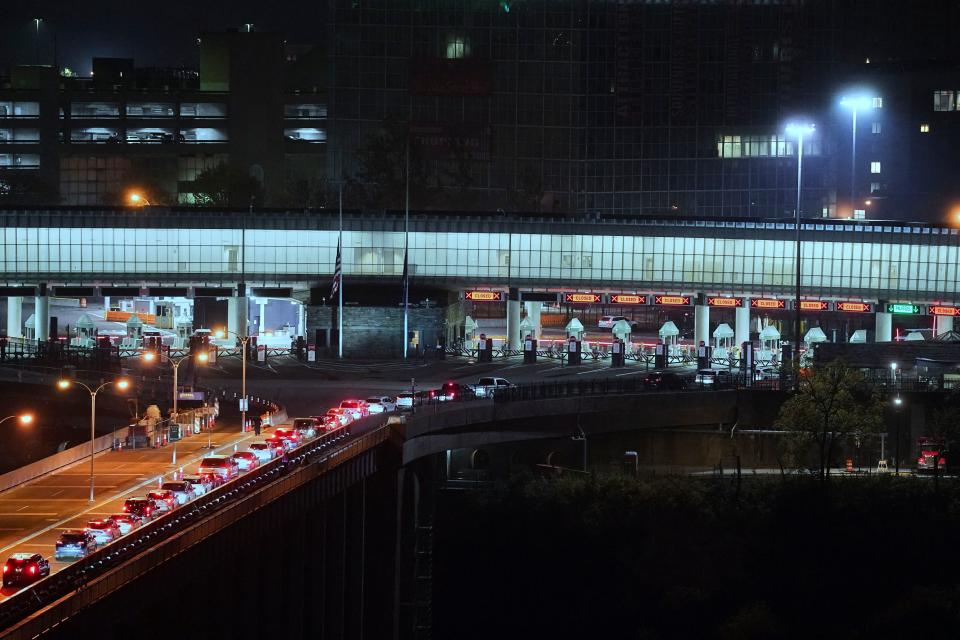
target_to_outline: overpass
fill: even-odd
[[[464,317],[462,289],[493,291],[507,303],[507,341],[515,347],[519,341],[521,302],[536,325],[542,301],[595,302],[622,308],[637,304],[696,308],[696,340],[709,339],[711,307],[736,308],[736,344],[749,335],[750,315],[791,309],[796,277],[794,258],[795,225],[789,220],[726,219],[610,219],[420,213],[410,216],[408,265],[413,284],[450,291],[447,302],[461,304],[458,314],[444,310],[433,324],[461,324]],[[164,297],[219,297],[230,301],[230,325],[238,328],[247,322],[247,296],[294,298],[308,305],[303,334],[328,321],[319,312],[335,266],[338,236],[335,212],[209,210],[192,208],[107,208],[6,209],[1,211],[0,295],[8,297],[8,335],[20,335],[19,299],[34,296],[38,339],[46,339],[47,296]],[[958,229],[928,224],[811,219],[801,222],[803,312],[814,326],[818,315],[828,312],[874,317],[877,341],[891,340],[891,314],[935,315],[936,333],[948,331],[958,313],[960,245]],[[392,324],[404,269],[405,239],[403,214],[345,214],[342,261],[348,292],[371,282],[379,286],[383,323]],[[587,292],[591,298],[564,298],[564,292]]]

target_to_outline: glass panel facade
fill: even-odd
[[[525,283],[549,286],[629,287],[648,290],[792,296],[794,279],[794,246],[787,224],[778,237],[761,228],[723,229],[721,234],[705,228],[657,231],[645,228],[646,235],[442,231],[410,231],[409,272],[423,281]],[[146,277],[214,279],[237,272],[236,256],[244,235],[239,228],[203,228],[186,224],[181,228],[46,227],[1,229],[0,269],[9,278],[55,277],[72,274],[139,281]],[[806,294],[864,299],[888,299],[917,302],[946,301],[960,291],[957,273],[960,247],[956,233],[913,234],[910,227],[878,231],[876,226],[857,234],[846,226],[841,233],[808,230],[803,245],[803,285]],[[333,269],[337,243],[337,232],[305,228],[271,229],[249,228],[246,237],[245,266],[248,277],[276,281],[326,281]],[[351,275],[399,277],[403,271],[404,237],[402,231],[344,231],[343,269]]]
[[[0,118],[8,118],[12,117],[19,118],[35,118],[39,116],[39,102],[22,102],[0,101]]]
[[[205,118],[222,118],[226,117],[227,109],[225,104],[221,103],[197,102],[185,102],[180,104],[180,115],[184,117]]]
[[[154,118],[173,117],[176,115],[176,105],[172,103],[140,102],[131,102],[126,104],[126,115],[129,117]]]
[[[179,141],[190,144],[197,143],[212,143],[227,142],[228,140],[226,129],[206,127],[195,127],[182,129],[181,128]]]
[[[0,128],[0,144],[28,144],[40,142],[39,129],[19,129]]]
[[[70,112],[72,117],[87,118],[117,118],[120,114],[120,108],[118,103],[108,102],[72,102]]]
[[[6,154],[0,153],[0,168],[19,169],[35,169],[40,167],[40,159],[39,154]]]

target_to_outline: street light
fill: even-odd
[[[14,415],[5,417],[0,420],[0,424],[9,420],[16,418],[22,426],[28,426],[32,424],[34,419],[33,414],[27,413],[22,414]]]
[[[852,132],[850,193],[851,201],[851,217],[855,217],[855,203],[857,199],[855,188],[856,164],[856,145],[857,115],[860,110],[866,111],[872,107],[872,101],[870,96],[862,94],[861,95],[845,96],[840,99],[840,105],[850,110],[852,114]]]
[[[903,402],[901,397],[898,394],[893,400],[896,418],[896,425],[895,460],[895,471],[896,475],[899,475],[900,465],[900,433],[901,411]]]
[[[242,352],[242,387],[241,394],[242,398],[241,405],[241,433],[245,433],[246,427],[247,400],[246,387],[246,365],[247,343],[250,337],[247,335],[241,335],[228,330],[220,329],[214,332],[215,338],[222,339],[228,334],[235,336],[241,342]]]
[[[804,137],[812,135],[815,131],[815,125],[811,123],[791,122],[785,128],[787,134],[797,138],[797,184],[795,222],[796,281],[795,288],[795,297],[794,358],[798,363],[800,356],[800,332],[801,282],[801,235],[800,237],[802,166],[803,144]],[[798,379],[795,375],[794,388],[798,388]]]
[[[135,206],[142,206],[151,204],[145,196],[138,192],[134,191],[128,195],[128,199],[129,203]]]
[[[95,436],[96,414],[96,396],[103,389],[108,386],[113,385],[120,390],[126,390],[130,385],[129,380],[122,378],[117,380],[105,382],[94,389],[84,383],[75,380],[61,379],[57,381],[57,387],[61,390],[66,390],[75,384],[81,386],[89,392],[91,400],[91,406],[90,423],[91,427],[90,450],[90,475],[89,482],[90,488],[89,499],[90,503],[94,501],[94,461],[95,449],[94,444]]]
[[[180,365],[185,361],[195,356],[196,361],[202,364],[207,362],[210,356],[205,352],[200,352],[195,354],[191,353],[179,358],[174,358],[158,352],[150,351],[145,351],[143,355],[143,360],[149,363],[159,359],[164,359],[171,363],[173,371],[172,406],[171,420],[178,416],[178,370]],[[177,454],[177,443],[175,440],[173,444],[172,460],[172,464],[176,464]]]

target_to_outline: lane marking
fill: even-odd
[[[26,505],[25,505],[16,511],[23,511],[25,509],[29,508],[30,505],[28,504]]]

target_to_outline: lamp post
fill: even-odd
[[[901,397],[898,395],[894,398],[893,402],[896,418],[896,426],[895,435],[896,439],[895,446],[895,474],[899,477],[900,463],[900,433],[901,411],[903,402]]]
[[[178,369],[181,364],[195,355],[198,363],[206,363],[210,356],[205,352],[200,352],[195,354],[191,353],[179,358],[174,358],[159,352],[149,351],[145,351],[142,357],[144,361],[149,363],[158,359],[165,360],[171,363],[173,371],[172,404],[171,419],[178,416]],[[177,453],[177,444],[175,440],[172,455],[172,463],[176,465]]]
[[[5,417],[0,420],[0,424],[9,420],[16,418],[22,426],[28,426],[32,424],[34,419],[33,414],[25,413],[23,414],[13,415]]]
[[[246,385],[247,344],[250,336],[246,335],[240,335],[234,332],[224,329],[220,329],[213,334],[219,339],[223,339],[226,335],[233,335],[240,341],[242,349],[242,387],[241,394],[242,398],[241,403],[241,433],[245,433],[246,425],[247,402]]]
[[[114,385],[121,390],[125,390],[131,385],[127,379],[122,378],[117,380],[105,382],[95,388],[78,381],[65,379],[60,379],[57,383],[57,387],[61,390],[66,390],[75,384],[80,386],[89,392],[91,400],[91,406],[90,423],[91,427],[90,450],[89,502],[94,502],[94,459],[95,453],[94,448],[96,417],[96,396],[103,389],[110,385]]]
[[[840,103],[842,107],[850,109],[852,116],[852,132],[850,193],[851,201],[851,218],[853,218],[856,207],[856,200],[857,200],[855,188],[856,170],[856,148],[857,116],[859,110],[868,110],[871,106],[871,98],[865,95],[859,95],[855,96],[846,96],[841,98]]]
[[[145,196],[138,192],[131,192],[128,196],[128,200],[131,205],[136,206],[148,206],[152,204],[149,201]]]
[[[797,137],[797,178],[795,224],[796,281],[795,286],[794,339],[794,360],[799,364],[800,352],[800,339],[801,329],[800,325],[801,287],[801,237],[800,233],[801,215],[801,196],[803,141],[805,136],[813,135],[816,126],[811,123],[789,123],[786,127],[787,134]],[[798,376],[794,376],[794,389],[798,388]]]

